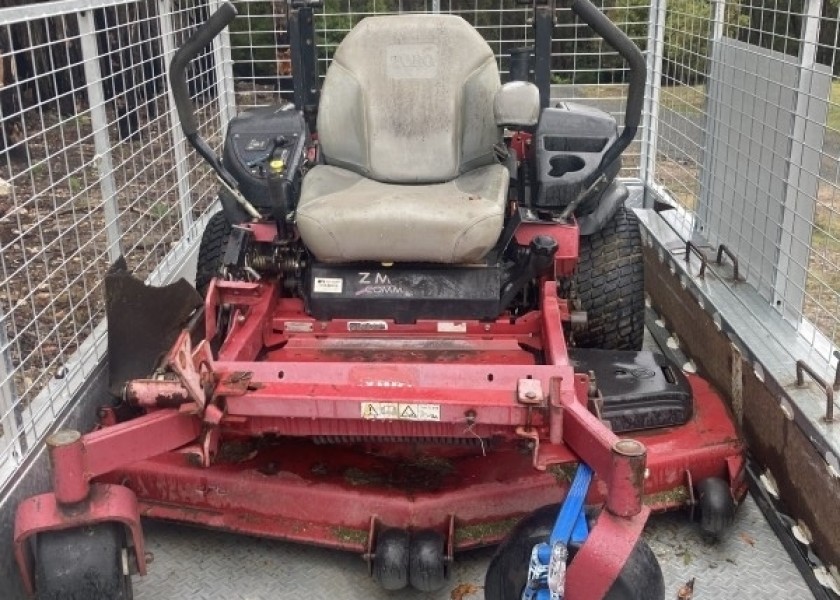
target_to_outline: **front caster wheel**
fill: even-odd
[[[521,598],[526,583],[531,552],[535,544],[547,541],[559,511],[559,506],[551,505],[539,509],[519,522],[499,547],[492,559],[485,577],[485,600],[509,600]],[[658,561],[644,540],[639,540],[604,600],[661,600],[665,598],[664,580]]]
[[[734,523],[735,509],[735,503],[728,483],[718,477],[711,477],[701,481],[696,487],[700,516],[700,524],[702,532],[717,541]]]
[[[376,540],[376,546],[373,563],[373,576],[384,590],[394,591],[406,588],[409,578],[409,532],[400,529],[392,528],[381,532]]]
[[[416,532],[412,537],[410,547],[410,563],[409,576],[412,587],[423,592],[434,592],[442,589],[445,583],[445,543],[444,538],[440,533],[430,530]]]
[[[117,523],[101,523],[94,525],[60,531],[39,533],[35,541],[35,578],[36,596],[38,600],[130,600],[133,596],[123,526]]]

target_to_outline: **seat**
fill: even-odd
[[[345,38],[335,54],[324,81],[318,115],[319,144],[325,164],[313,167],[304,179],[295,219],[302,240],[317,259],[324,262],[376,261],[383,262],[428,262],[458,264],[479,262],[497,242],[503,227],[509,179],[508,169],[497,162],[495,147],[501,140],[501,130],[494,116],[494,101],[501,86],[495,55],[481,36],[462,18],[450,15],[402,15],[364,18]]]

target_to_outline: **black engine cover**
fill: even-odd
[[[501,281],[502,273],[499,267],[432,266],[428,265],[389,267],[365,264],[335,266],[315,263],[310,269],[307,287],[308,310],[313,317],[324,320],[335,318],[360,319],[391,319],[401,323],[410,323],[420,319],[495,319],[500,312]]]
[[[693,417],[693,397],[690,385],[682,371],[663,356],[649,351],[614,351],[576,348],[568,350],[575,372],[594,372],[601,395],[600,418],[609,422],[613,431],[617,433],[630,431],[683,425]],[[590,399],[590,409],[597,414],[595,399]]]
[[[267,161],[277,139],[282,138],[284,142],[275,153],[275,157],[283,160],[285,164],[284,178],[290,182],[293,190],[292,206],[295,202],[300,183],[300,168],[308,141],[308,131],[302,114],[298,111],[277,106],[268,106],[245,111],[230,121],[224,146],[223,163],[237,181],[242,194],[258,209],[274,209],[270,202],[267,178]]]

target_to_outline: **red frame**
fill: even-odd
[[[605,504],[606,512],[569,571],[569,600],[600,598],[618,574],[652,510],[665,510],[691,503],[693,482],[713,475],[728,480],[736,498],[744,494],[742,446],[724,403],[702,378],[690,376],[697,412],[686,426],[634,433],[637,444],[624,443],[587,409],[588,376],[573,373],[561,324],[570,320],[568,304],[558,297],[553,276],[540,285],[539,311],[491,322],[423,320],[411,325],[378,320],[376,331],[354,326],[354,320],[317,321],[306,314],[301,300],[280,297],[279,283],[212,281],[205,304],[205,338],[212,339],[221,307],[230,307],[229,330],[215,359],[205,340],[193,348],[185,330],[167,356],[170,377],[129,382],[125,397],[146,414],[120,424],[105,410],[101,429],[84,436],[60,436],[49,446],[55,492],[26,500],[18,510],[14,549],[27,589],[33,589],[27,538],[41,532],[111,519],[127,525],[137,550],[137,570],[145,572],[138,514],[371,554],[378,526],[439,529],[451,551],[498,542],[515,518],[565,497],[571,468],[584,459],[597,473],[587,502]],[[366,403],[426,404],[438,407],[427,420],[363,419]],[[396,476],[420,439],[428,443],[426,456],[442,468],[419,487]],[[556,235],[561,249],[554,266],[565,272],[577,251],[577,227],[564,225],[521,233]],[[264,436],[282,436],[274,445],[259,445]],[[313,441],[343,442],[318,446]],[[597,582],[585,574],[598,571]]]

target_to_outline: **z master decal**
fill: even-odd
[[[355,296],[368,295],[372,295],[403,296],[407,294],[402,286],[392,284],[389,276],[378,272],[358,272],[358,283],[360,286],[355,292]]]

